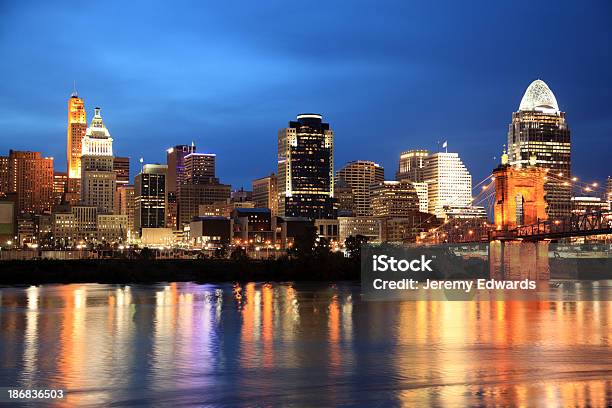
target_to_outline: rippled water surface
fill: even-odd
[[[138,406],[327,406],[340,404],[366,406],[584,406],[603,407],[612,405],[612,301],[569,302],[559,301],[525,302],[444,302],[422,301],[390,302],[361,302],[359,284],[291,284],[201,285],[181,283],[165,285],[50,285],[26,288],[0,288],[0,387],[39,388],[65,388],[69,394],[63,405]]]

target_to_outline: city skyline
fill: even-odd
[[[93,3],[77,10],[55,5],[4,5],[0,15],[5,29],[0,37],[0,55],[13,62],[0,68],[6,80],[0,107],[0,150],[33,150],[55,158],[56,170],[65,170],[65,105],[75,80],[90,117],[95,106],[101,106],[116,139],[117,156],[144,157],[147,163],[164,163],[165,148],[194,141],[202,151],[218,154],[218,174],[237,189],[274,170],[276,134],[290,116],[309,111],[319,112],[334,126],[336,142],[335,164],[337,168],[352,160],[373,160],[392,172],[396,170],[399,152],[420,147],[435,152],[439,141],[448,140],[450,151],[458,152],[477,181],[487,176],[496,165],[506,138],[508,116],[515,111],[528,84],[540,77],[549,84],[573,128],[572,165],[577,176],[603,182],[609,171],[601,166],[611,151],[604,139],[612,132],[612,118],[606,103],[606,90],[612,82],[607,56],[600,54],[612,31],[604,21],[611,5],[576,12],[560,4],[551,17],[547,6],[530,4],[528,14],[523,7],[484,7],[476,18],[452,3],[426,27],[417,18],[432,11],[422,5],[409,10],[396,3],[372,11],[368,6],[347,8],[336,5],[316,5],[303,12],[336,23],[340,14],[348,20],[330,33],[339,35],[332,41],[317,32],[302,33],[296,27],[264,29],[260,38],[251,38],[253,13],[282,13],[264,6],[256,11],[226,10],[226,6],[192,7],[188,17],[180,2],[172,13],[165,14],[154,8],[141,11],[151,24],[180,30],[185,42],[173,42],[171,36],[145,26],[139,21],[130,21],[129,36],[122,25],[137,6],[126,10]],[[105,14],[117,21],[118,31],[78,37],[71,33],[86,28],[89,13]],[[241,156],[244,164],[236,167],[231,155],[241,149],[252,154]],[[542,44],[520,40],[551,37],[555,38]],[[232,30],[218,25],[233,18]],[[429,40],[426,48],[416,41],[424,35]],[[448,38],[461,42],[461,54]],[[496,28],[510,21],[512,29]],[[558,30],[562,25],[571,25],[574,30]],[[242,122],[249,120],[248,136]],[[198,18],[211,23],[206,29]],[[462,15],[472,23],[462,25]],[[492,28],[488,21],[502,21]]]

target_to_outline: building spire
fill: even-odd
[[[71,97],[78,97],[78,93],[76,87],[76,80],[73,80],[73,91],[71,95]]]

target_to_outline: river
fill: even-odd
[[[362,302],[359,283],[262,283],[207,285],[172,283],[128,286],[88,284],[52,285],[24,288],[0,288],[0,387],[66,390],[66,398],[57,404],[67,406],[330,406],[344,404],[354,406],[578,406],[603,407],[612,405],[612,301],[434,301]],[[600,285],[612,286],[612,281],[601,281]]]

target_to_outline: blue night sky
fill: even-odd
[[[489,174],[506,140],[508,124],[528,84],[539,77],[548,83],[567,116],[572,132],[573,173],[583,179],[602,179],[612,173],[610,166],[612,127],[611,93],[612,89],[612,2],[540,1],[471,1],[432,1],[419,3],[407,1],[215,1],[46,2],[0,0],[0,154],[7,154],[8,149],[37,150],[56,158],[56,169],[65,170],[66,107],[75,79],[80,96],[85,99],[89,120],[98,105],[114,140],[115,155],[131,156],[133,171],[140,155],[148,162],[165,162],[165,149],[175,144],[196,143],[199,151],[217,153],[220,181],[250,188],[250,180],[276,170],[276,132],[301,112],[320,112],[335,131],[335,168],[353,159],[372,160],[384,165],[387,179],[393,179],[400,151],[412,148],[436,149],[436,141],[448,139],[449,151],[458,151],[477,182]]]

